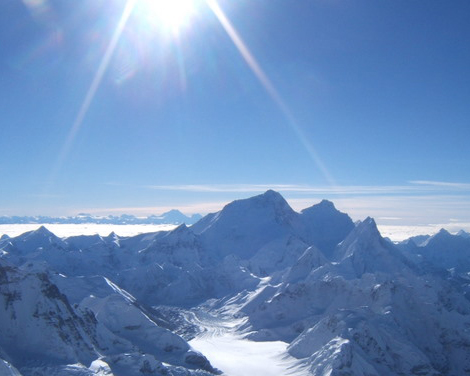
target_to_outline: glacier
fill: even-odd
[[[136,236],[98,235],[59,237],[44,227],[15,236],[0,237],[0,375],[193,375],[224,374],[234,376],[245,374],[288,375],[470,375],[470,235],[463,231],[453,235],[443,230],[432,236],[414,237],[396,244],[381,236],[374,219],[368,218],[354,223],[348,215],[337,210],[332,202],[325,200],[299,212],[294,211],[279,193],[269,190],[263,194],[227,204],[221,211],[207,215],[191,226],[182,224],[171,230],[140,234]]]

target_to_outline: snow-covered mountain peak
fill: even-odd
[[[354,224],[351,219],[347,214],[343,213],[336,209],[333,203],[327,200],[323,200],[318,204],[314,205],[301,211],[300,218],[303,223],[305,230],[305,239],[314,244],[327,255],[331,253],[338,243],[339,243],[354,229]]]
[[[419,254],[428,262],[442,268],[449,269],[453,269],[459,271],[468,271],[470,267],[470,237],[461,236],[452,234],[447,231],[442,229],[436,234],[427,239],[424,243],[412,251],[415,253]]]
[[[437,233],[427,239],[422,245],[426,247],[429,246],[433,247],[438,245],[440,244],[444,244],[450,241],[455,241],[464,240],[460,237],[457,237],[457,235],[453,235],[446,230],[442,228]]]
[[[226,206],[235,205],[242,205],[249,208],[250,206],[254,207],[262,205],[267,206],[272,206],[282,208],[286,210],[292,210],[287,202],[284,198],[280,193],[273,190],[267,190],[265,193],[251,197],[246,199],[236,200]]]
[[[470,238],[470,233],[467,232],[463,230],[461,230],[455,235],[465,238]]]
[[[451,235],[446,229],[442,228],[441,228],[437,234],[434,236],[447,236]]]
[[[355,227],[338,248],[339,249],[349,249],[349,252],[345,256],[349,254],[353,248],[356,249],[356,248],[360,249],[364,248],[375,247],[385,243],[377,227],[375,220],[371,217],[367,217],[366,219],[358,223]]]
[[[353,271],[352,277],[359,277],[366,273],[375,273],[379,272],[392,274],[399,273],[403,273],[409,266],[407,261],[403,255],[390,243],[385,240],[381,235],[373,218],[367,217],[364,221],[360,222],[341,244],[335,250],[335,259],[340,262],[346,273]]]
[[[269,190],[264,193],[250,198],[234,201],[225,206],[221,214],[223,215],[228,212],[239,212],[249,214],[256,212],[260,214],[272,214],[278,217],[295,214],[295,213],[280,193],[272,190]]]
[[[170,233],[178,234],[176,233],[184,233],[191,232],[186,224],[182,223],[172,230],[171,229]]]
[[[53,234],[53,233],[48,230],[44,225],[41,225],[38,229],[33,232],[47,234],[49,235],[50,234],[54,235]]]
[[[337,211],[336,207],[335,207],[334,203],[326,199],[324,199],[319,203],[311,206],[300,211],[303,213],[307,214],[310,212],[316,212],[323,211],[327,212],[332,211]]]
[[[120,243],[120,237],[113,231],[107,236],[102,238],[105,243],[112,244],[119,247]]]
[[[254,196],[257,197],[263,197],[269,200],[278,201],[285,201],[283,197],[280,193],[275,191],[271,189],[270,189],[258,196]]]
[[[48,237],[52,239],[56,238],[58,239],[55,234],[54,234],[50,231],[43,225],[37,229],[24,234],[25,235],[24,239],[29,239],[35,237],[44,237],[44,238]]]
[[[63,249],[66,247],[64,241],[55,235],[42,225],[36,230],[30,231],[11,239],[11,246],[16,249],[20,251],[28,253],[33,251],[50,248]]]
[[[235,253],[241,258],[249,258],[264,245],[273,240],[296,233],[301,227],[299,216],[279,193],[269,190],[263,194],[249,198],[234,201],[226,205],[220,212],[208,215],[190,228],[197,234],[201,234],[203,240],[219,256],[224,257],[230,253]]]
[[[192,244],[196,242],[196,236],[192,230],[187,226],[183,223],[174,229],[165,234],[162,238],[154,240],[159,244],[174,244],[172,245],[181,244]]]
[[[120,239],[119,238],[119,236],[113,231],[109,233],[105,238],[106,239],[112,240],[112,241]]]
[[[360,223],[359,222],[358,227],[362,227],[361,231],[367,231],[378,235],[381,236],[378,230],[377,225],[375,221],[372,217],[368,217]]]

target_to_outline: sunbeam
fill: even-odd
[[[65,160],[69,152],[75,138],[80,128],[98,89],[119,41],[125,26],[131,14],[137,0],[129,0],[126,4],[117,26],[113,34],[110,42],[105,52],[83,101],[66,139],[62,147],[52,171],[48,186],[49,186],[53,183]]]
[[[277,105],[287,121],[287,122],[305,149],[331,186],[336,186],[333,178],[322,161],[313,145],[308,140],[303,131],[297,122],[291,111],[269,78],[263,70],[237,31],[218,4],[216,0],[206,0],[209,7],[215,15],[239,51],[243,58],[269,95]]]

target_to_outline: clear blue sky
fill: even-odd
[[[369,212],[377,217],[413,220],[413,211],[426,209],[429,221],[470,221],[470,2],[433,0],[354,1],[338,0],[247,0],[210,2],[194,0],[190,11],[175,14],[183,20],[180,26],[158,17],[163,13],[170,19],[169,11],[148,3],[158,0],[138,0],[126,19],[126,0],[1,0],[0,5],[0,175],[0,214],[38,214],[61,215],[81,212],[147,214],[171,207],[203,213],[217,209],[224,202],[262,192],[269,187],[281,191],[297,210],[325,198],[338,202],[338,207],[360,217]]]

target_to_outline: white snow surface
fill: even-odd
[[[297,360],[291,357],[286,354],[287,343],[279,341],[265,342],[256,342],[244,339],[239,335],[232,333],[225,333],[221,335],[202,337],[190,341],[191,346],[205,355],[214,367],[224,371],[224,375],[231,376],[261,375],[266,376],[300,375],[295,367]]]
[[[249,340],[243,337],[244,336],[235,329],[243,322],[238,319],[227,320],[214,318],[210,321],[198,320],[198,323],[205,329],[204,333],[189,342],[192,347],[206,356],[213,366],[223,371],[223,375],[230,376],[260,375],[267,376],[308,375],[307,371],[299,367],[299,361],[295,358],[289,355],[286,350],[289,343],[281,341],[268,341],[258,342]]]

